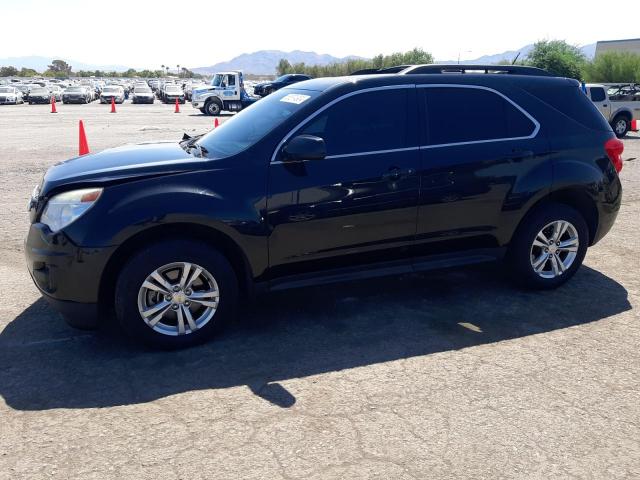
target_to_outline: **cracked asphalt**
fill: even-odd
[[[26,202],[30,192],[49,165],[76,154],[78,118],[84,119],[90,147],[95,150],[137,141],[178,139],[184,131],[198,133],[212,127],[212,121],[187,105],[176,115],[172,106],[118,106],[118,114],[108,114],[109,105],[58,106],[59,115],[49,115],[47,106],[0,107],[0,190],[3,200],[0,221],[0,479],[436,479],[640,479],[640,239],[640,160],[628,160],[622,173],[625,200],[613,231],[587,254],[585,265],[568,285],[551,292],[524,292],[512,286],[497,264],[271,294],[243,307],[239,320],[225,335],[203,346],[177,352],[151,352],[130,343],[109,325],[97,332],[74,331],[40,299],[24,265],[21,243],[27,228]],[[640,157],[640,135],[625,139],[625,158]]]

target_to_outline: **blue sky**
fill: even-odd
[[[417,46],[433,53],[438,60],[474,58],[517,48],[542,38],[561,39],[581,45],[605,39],[631,38],[640,36],[637,20],[631,15],[617,14],[605,3],[584,3],[542,0],[421,2],[404,0],[356,2],[326,0],[311,2],[300,0],[225,1],[207,0],[168,1],[112,0],[96,2],[75,0],[0,0],[1,27],[0,32],[0,57],[36,55],[53,56],[94,64],[115,64],[158,69],[161,64],[180,65],[191,67],[208,65],[229,59],[241,53],[265,49],[293,50],[298,49],[341,56],[352,55],[369,56],[407,50]]]

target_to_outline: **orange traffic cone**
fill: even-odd
[[[116,110],[115,102],[114,97],[112,97],[111,104],[111,109],[110,113],[117,113]]]
[[[81,119],[79,122],[79,155],[81,156],[90,153],[88,144],[84,128],[83,122]]]
[[[52,96],[51,99],[51,113],[57,113],[56,104],[55,96]]]
[[[179,103],[178,98],[176,98],[175,103],[175,109],[174,113],[180,113]]]
[[[219,121],[217,117],[214,120],[214,129],[218,127],[219,125]]]

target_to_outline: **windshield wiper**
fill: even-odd
[[[193,143],[186,146],[185,149],[187,152],[191,153],[191,151],[195,149],[196,153],[196,155],[194,156],[201,158],[206,157],[208,152],[206,148],[201,145],[197,143]]]

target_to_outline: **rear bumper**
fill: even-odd
[[[619,178],[611,165],[609,171],[603,182],[604,184],[599,195],[599,201],[597,202],[598,218],[598,226],[594,237],[591,242],[591,246],[600,241],[612,228],[618,215],[621,206],[622,194],[622,186]]]

